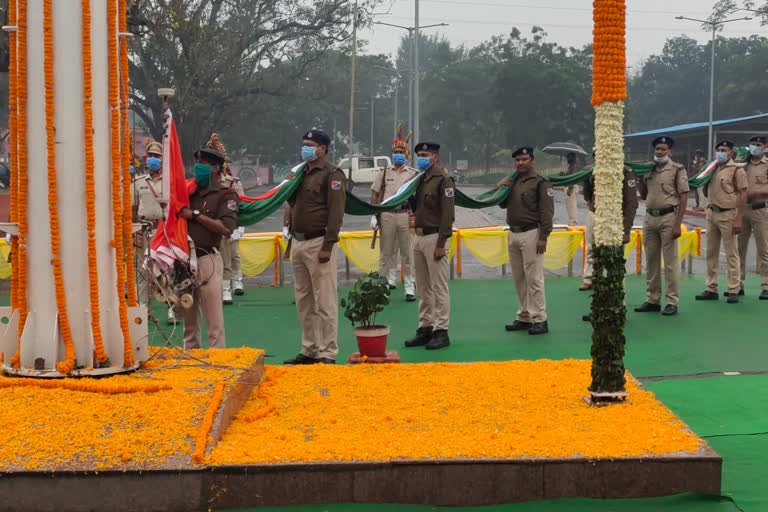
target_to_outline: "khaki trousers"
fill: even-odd
[[[583,283],[588,285],[592,285],[593,269],[593,263],[591,251],[595,243],[594,232],[594,213],[588,210],[587,215],[585,234],[585,238],[587,255],[585,259],[585,263],[582,275]]]
[[[738,293],[741,281],[741,264],[738,247],[738,238],[733,232],[733,225],[738,211],[734,209],[724,212],[715,212],[709,208],[707,212],[707,220],[706,224],[707,234],[706,260],[707,266],[707,290],[717,293],[718,285],[719,257],[721,240],[725,250],[727,265],[727,284],[729,292]]]
[[[656,217],[646,214],[644,223],[643,238],[646,254],[647,303],[661,305],[662,284],[661,279],[661,264],[663,255],[666,290],[666,304],[671,305],[677,305],[679,301],[679,281],[680,267],[678,255],[678,240],[672,236],[677,213],[673,212],[662,216]]]
[[[539,236],[539,228],[520,233],[509,232],[508,237],[508,248],[512,272],[519,303],[516,319],[530,324],[547,321],[545,290],[543,270],[543,254],[537,254],[536,247]]]
[[[405,276],[413,276],[412,261],[412,248],[413,244],[409,226],[409,213],[391,213],[385,212],[380,215],[380,246],[379,273],[384,277],[388,277],[393,269],[398,269],[398,252],[403,262]],[[398,283],[389,281],[392,286]]]
[[[201,332],[200,319],[201,309],[206,323],[208,340],[211,348],[226,348],[222,300],[222,287],[223,265],[221,255],[217,252],[197,258],[198,268],[196,278],[197,286],[193,294],[194,304],[189,310],[178,306],[176,312],[183,318],[184,328],[184,349],[193,349],[201,347]]]
[[[295,299],[298,316],[302,329],[302,346],[301,353],[306,357],[336,359],[338,352],[337,338],[338,320],[337,258],[338,246],[334,245],[329,263],[321,263],[317,260],[324,241],[323,236],[307,241],[293,240],[292,251]]]
[[[434,252],[437,246],[439,235],[438,233],[422,236],[416,236],[413,243],[413,250],[416,279],[416,287],[419,297],[419,327],[431,327],[435,330],[447,330],[449,325],[450,311],[450,297],[447,272],[449,262],[447,255],[438,261],[434,260]]]
[[[754,234],[757,254],[757,272],[761,277],[761,285],[763,290],[768,290],[768,208],[764,208],[757,210],[752,210],[747,208],[744,213],[741,232],[738,236],[738,240],[741,270],[741,278],[740,285],[743,289],[746,275],[746,265],[749,241],[752,234]]]
[[[142,264],[145,260],[145,256],[149,247],[148,246],[154,235],[154,231],[146,238],[142,236],[141,240],[142,246],[139,248],[134,247],[134,262],[137,291],[137,300],[139,304],[146,305],[150,303],[150,299],[148,295],[149,290],[148,269],[142,268]]]
[[[571,185],[566,188],[565,197],[566,208],[570,225],[576,225],[578,221],[578,199],[580,187],[577,185]]]
[[[232,277],[233,272],[238,273],[241,269],[241,262],[239,246],[239,240],[233,240],[230,238],[223,238],[220,249],[223,260],[223,281],[230,281]]]

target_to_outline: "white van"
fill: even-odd
[[[348,188],[352,188],[353,184],[369,184],[373,183],[374,177],[377,172],[385,168],[392,168],[392,163],[389,156],[382,156],[368,157],[360,156],[352,158],[352,165],[350,170],[349,158],[344,158],[338,163],[338,167],[343,170],[348,180]]]

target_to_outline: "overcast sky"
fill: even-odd
[[[567,46],[581,46],[592,41],[592,0],[420,0],[420,24],[450,23],[449,27],[427,29],[430,34],[436,31],[444,35],[453,43],[474,46],[494,35],[508,34],[512,26],[516,26],[526,35],[534,25],[542,26],[548,34],[548,40]],[[711,35],[694,22],[674,19],[679,15],[703,19],[708,16],[714,0],[627,0],[628,15],[627,24],[628,65],[635,67],[646,58],[661,51],[667,38],[684,34],[703,42],[710,40]],[[367,53],[393,54],[406,31],[391,27],[375,25],[372,30],[366,30],[360,35],[368,41]],[[415,0],[386,0],[377,12],[386,11],[392,2],[391,14],[378,16],[378,21],[413,27],[414,21]],[[727,23],[722,34],[727,37],[737,37],[767,33],[768,27],[761,27],[756,20]],[[740,13],[735,18],[749,13]]]

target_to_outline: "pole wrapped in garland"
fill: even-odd
[[[624,101],[626,97],[626,48],[625,41],[626,9],[625,0],[594,0],[593,89],[592,104],[595,110],[595,166],[594,170],[595,188],[595,243],[592,249],[593,269],[593,293],[591,313],[593,327],[592,348],[592,382],[588,390],[593,393],[619,393],[625,391],[625,380],[623,360],[625,349],[624,327],[626,318],[626,307],[624,303],[624,288],[625,262],[623,253],[622,196],[624,160],[623,135]]]

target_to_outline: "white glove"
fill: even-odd
[[[378,221],[377,216],[373,215],[371,218],[370,225],[372,230],[375,230],[378,226]]]
[[[284,226],[282,230],[282,235],[285,240],[287,240],[289,237],[289,230],[287,226]]]
[[[242,234],[239,229],[237,229],[233,231],[231,237],[232,240],[237,241],[241,238]]]
[[[10,233],[6,233],[5,240],[7,245],[11,246],[11,237]]]

